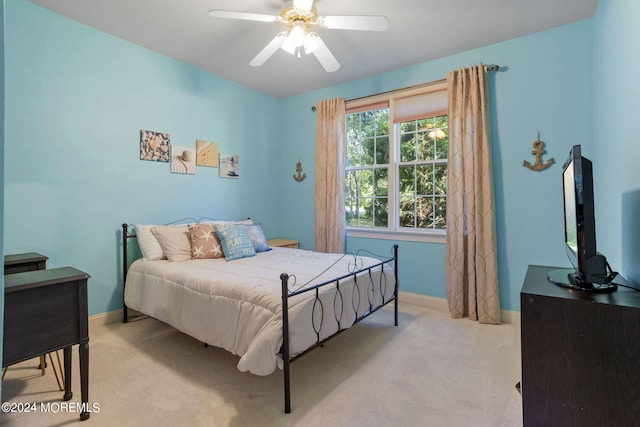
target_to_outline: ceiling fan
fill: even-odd
[[[313,27],[317,26],[321,28],[332,29],[378,31],[385,31],[390,23],[386,16],[319,16],[313,5],[313,0],[293,0],[292,4],[284,8],[279,15],[272,15],[215,9],[208,12],[211,17],[266,22],[279,22],[290,28],[277,34],[250,62],[250,66],[261,66],[280,48],[291,54],[300,57],[302,49],[307,54],[313,53],[323,67],[328,72],[333,72],[339,69],[340,65],[318,34],[312,31]]]

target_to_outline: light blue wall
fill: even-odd
[[[283,212],[283,234],[300,239],[303,248],[314,248],[313,217],[313,174],[315,115],[309,108],[322,99],[339,96],[349,99],[445,78],[449,70],[481,62],[501,65],[506,70],[490,74],[491,112],[496,199],[500,290],[502,308],[519,311],[519,293],[528,264],[569,266],[563,247],[563,229],[560,168],[558,164],[543,172],[532,172],[522,166],[523,160],[533,161],[532,146],[539,130],[548,151],[547,159],[552,156],[560,164],[573,144],[583,144],[588,153],[592,143],[592,28],[591,19],[570,25],[359,80],[283,100],[283,163],[292,169],[299,155],[304,160],[309,178],[300,184],[287,177],[282,178],[283,203],[290,208]],[[439,297],[445,297],[444,244],[400,242],[400,279],[402,290]],[[346,242],[349,250],[362,248],[382,250],[393,242],[351,238]]]
[[[638,117],[640,94],[640,52],[638,42],[640,38],[640,3],[636,0],[600,0],[594,20],[594,114],[593,118],[594,140],[594,179],[595,183],[598,249],[606,256],[613,269],[619,271],[628,279],[640,284],[640,121]]]
[[[8,0],[6,15],[6,101],[5,224],[4,253],[38,251],[49,257],[48,267],[73,266],[90,274],[89,297],[90,315],[122,307],[122,285],[120,277],[120,225],[124,222],[160,223],[185,217],[244,218],[251,216],[262,223],[269,236],[280,235],[278,176],[280,161],[280,103],[276,99],[95,30],[22,0]],[[240,179],[218,178],[218,169],[198,167],[196,175],[170,174],[169,164],[139,160],[140,129],[169,132],[173,144],[195,146],[195,139],[219,141],[221,152],[238,154],[240,158]]]

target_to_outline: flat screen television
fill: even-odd
[[[587,291],[608,292],[616,289],[616,285],[612,283],[612,278],[616,275],[611,273],[605,256],[597,252],[592,162],[581,154],[581,145],[574,145],[571,149],[567,159],[563,165],[562,177],[563,187],[565,251],[574,269],[567,269],[555,270],[549,273],[549,280],[558,285]]]

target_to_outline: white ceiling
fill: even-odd
[[[282,24],[209,18],[207,12],[213,8],[277,15],[288,2],[281,0],[105,0],[28,0],[36,4],[128,41],[279,98],[293,95],[457,53],[592,17],[598,0],[316,0],[314,4],[320,15],[386,15],[391,23],[386,32],[375,32],[315,29],[340,63],[342,68],[332,73],[326,73],[312,54],[299,59],[279,49],[262,67],[250,67],[249,62],[277,33],[286,29]]]

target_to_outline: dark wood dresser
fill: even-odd
[[[640,292],[622,287],[611,293],[593,293],[568,289],[549,283],[546,273],[555,268],[531,265],[528,269],[521,292],[522,399],[524,427],[543,426],[583,427],[596,426],[636,427],[640,425]],[[625,284],[624,279],[620,277],[616,281]]]
[[[88,389],[89,341],[88,328],[87,281],[90,276],[86,273],[71,267],[65,267],[45,270],[28,271],[4,276],[5,290],[3,353],[3,367],[51,352],[62,349],[64,354],[65,390],[63,398],[66,402],[72,398],[71,375],[72,346],[79,343],[79,357],[82,410],[80,415],[81,421],[89,418]]]

